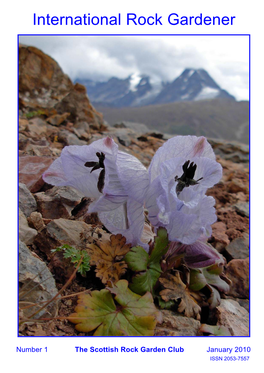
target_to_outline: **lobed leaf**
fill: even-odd
[[[142,297],[132,292],[128,287],[128,282],[125,280],[120,280],[111,288],[104,289],[99,291],[94,291],[90,294],[83,294],[79,296],[78,303],[74,313],[70,315],[69,320],[76,324],[76,330],[83,332],[91,332],[95,329],[94,336],[153,336],[157,321],[161,321],[161,315],[154,305],[152,295],[148,292]],[[118,305],[116,307],[115,301]]]
[[[174,276],[170,274],[167,275],[167,278],[160,278],[159,281],[163,285],[164,289],[159,293],[164,302],[175,301],[178,305],[178,312],[182,313],[186,316],[195,318],[199,320],[200,318],[201,307],[197,304],[195,300],[191,295],[188,289],[185,284],[181,280],[179,272],[176,272],[176,275]]]
[[[88,246],[88,252],[91,258],[90,263],[96,266],[96,276],[99,277],[104,284],[109,284],[116,283],[120,278],[126,271],[127,265],[123,259],[130,249],[132,244],[126,244],[126,238],[119,234],[116,235],[111,235],[109,241],[101,242],[98,241],[96,244],[92,244]]]

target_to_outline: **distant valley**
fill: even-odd
[[[247,144],[249,143],[249,101],[236,102],[235,100],[216,100],[209,100],[190,102],[177,102],[160,105],[152,105],[141,107],[112,108],[96,105],[96,109],[102,113],[106,121],[111,125],[124,121],[143,123],[151,130],[156,130],[163,133],[187,135],[203,135],[207,137],[236,141]]]
[[[185,69],[181,75],[171,82],[154,82],[150,76],[133,74],[125,79],[121,79],[114,77],[105,82],[97,82],[87,79],[79,79],[75,81],[85,85],[91,103],[103,114],[105,120],[111,125],[124,121],[143,123],[151,130],[156,130],[163,133],[188,135],[203,135],[214,138],[237,141],[248,144],[249,140],[249,101],[237,102],[233,96],[221,88],[204,69]]]

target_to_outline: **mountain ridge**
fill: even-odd
[[[140,74],[134,73],[123,79],[112,77],[103,82],[94,81],[90,79],[84,79],[78,78],[74,81],[83,84],[86,88],[90,99],[94,104],[98,104],[102,106],[117,107],[139,107],[148,105],[159,104],[182,101],[193,101],[218,98],[221,99],[235,100],[235,97],[229,94],[226,90],[222,89],[204,69],[198,69],[186,68],[181,75],[176,78],[171,82],[159,82],[153,81],[153,78],[145,74]]]

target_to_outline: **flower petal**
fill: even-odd
[[[147,170],[144,166],[138,159],[131,155],[123,152],[119,151],[117,155],[117,170],[122,184],[128,195],[137,201],[143,203],[144,201],[146,192],[149,185],[149,176]]]
[[[149,185],[149,178],[147,170],[134,156],[118,151],[118,147],[111,138],[107,138],[96,141],[89,145],[81,146],[68,146],[63,149],[61,155],[50,167],[44,174],[43,177],[46,182],[55,185],[69,185],[81,191],[84,195],[96,199],[89,207],[89,212],[97,212],[101,221],[111,233],[116,234],[120,233],[128,239],[126,240],[134,245],[141,244],[141,236],[143,229],[145,219],[143,202],[145,198],[146,191]]]
[[[121,234],[126,238],[127,242],[133,245],[140,245],[146,249],[148,249],[148,245],[144,244],[141,240],[141,237],[143,230],[145,218],[144,213],[144,206],[140,203],[136,201],[131,198],[128,198],[127,202],[113,210],[107,211],[100,211],[98,215],[100,220],[111,233],[116,234]]]
[[[210,245],[202,241],[199,240],[194,243],[190,245],[183,245],[182,249],[185,249],[185,254],[184,259],[187,265],[191,268],[199,268],[208,267],[216,263],[223,264],[224,264],[224,260],[222,256]]]
[[[97,152],[103,152],[106,156],[105,163],[109,165],[114,163],[117,155],[118,147],[112,139],[107,138],[98,140],[89,145],[78,146],[76,145],[68,146],[63,149],[59,158],[55,160],[49,168],[43,175],[44,181],[50,184],[58,186],[71,186],[82,192],[86,197],[97,198],[102,194],[98,191],[97,184],[100,172],[100,169],[91,172],[91,169],[85,166],[85,162],[98,162]]]
[[[65,147],[62,151],[61,156],[54,161],[48,169],[44,172],[43,176],[43,180],[49,184],[57,186],[70,186],[82,192],[85,196],[93,198],[98,198],[100,194],[97,187],[98,171],[91,173],[89,169],[83,165],[87,159],[86,153],[86,149],[82,147],[82,149],[77,149],[74,147]]]
[[[196,157],[205,157],[210,159],[215,160],[215,155],[211,146],[208,142],[205,137],[187,136],[176,136],[166,141],[157,151],[152,160],[150,165],[149,170],[151,177],[152,182],[159,174],[160,170],[160,165],[165,161],[172,158],[180,157],[186,160]]]

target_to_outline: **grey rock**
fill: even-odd
[[[250,307],[250,303],[249,299],[243,299],[239,298],[227,297],[227,299],[231,299],[234,300],[239,303],[241,307],[244,307],[249,313]]]
[[[34,137],[34,136],[38,136],[45,135],[47,131],[47,126],[46,122],[42,119],[38,117],[36,117],[31,119],[30,118],[28,125],[29,134]]]
[[[19,133],[19,150],[24,150],[29,142],[30,141],[28,137],[21,133]]]
[[[228,141],[216,139],[209,138],[208,140],[209,142],[212,146],[216,155],[218,155],[224,159],[229,160],[236,163],[248,163],[249,161],[249,146],[235,141]]]
[[[19,207],[26,217],[29,217],[31,213],[37,210],[37,204],[35,199],[25,184],[21,183],[19,183]]]
[[[244,234],[244,236],[235,238],[226,248],[226,251],[230,257],[230,259],[245,259],[249,257],[249,236],[248,234]]]
[[[83,129],[80,128],[80,129],[73,128],[74,134],[81,140],[88,141],[90,139],[90,135]]]
[[[58,141],[63,143],[66,145],[86,145],[87,143],[88,142],[79,139],[76,134],[72,133],[69,131],[64,129],[60,131],[58,137]]]
[[[244,216],[249,217],[249,202],[239,202],[234,205],[235,210],[241,215]]]
[[[76,206],[81,200],[84,196],[82,193],[73,188],[68,186],[64,186],[60,187],[55,186],[47,191],[47,195],[48,194],[51,196],[58,196],[61,198],[62,202],[68,205],[69,206]]]
[[[141,123],[132,122],[126,121],[122,121],[124,122],[119,122],[114,125],[115,128],[129,128],[133,130],[137,133],[140,134],[144,134],[150,131],[148,127],[145,124]]]
[[[23,212],[19,209],[19,236],[20,240],[24,242],[25,244],[29,244],[33,243],[33,241],[36,235],[37,235],[37,231],[34,229],[29,227],[27,219]]]
[[[233,154],[229,154],[223,157],[224,159],[229,160],[235,163],[248,163],[249,161],[249,154],[245,154],[238,152],[234,152]]]
[[[199,335],[199,330],[201,325],[199,321],[192,318],[183,316],[172,311],[166,310],[161,311],[163,319],[162,324],[158,325],[155,331],[155,336],[195,336]]]
[[[117,128],[119,129],[113,128],[109,128],[107,132],[107,135],[114,135],[117,139],[120,144],[126,147],[130,145],[132,140],[132,139],[136,139],[138,135],[135,131],[130,129],[131,128]]]
[[[19,305],[22,313],[22,317],[28,317],[41,308],[44,304],[43,302],[51,300],[56,295],[58,291],[55,284],[55,281],[46,264],[37,257],[32,254],[32,253],[24,243],[20,241],[19,244],[19,283],[20,287],[19,292]],[[52,317],[57,314],[58,301],[54,301],[49,305],[34,316],[36,319],[43,316]],[[31,304],[35,306],[26,309],[22,307],[27,306]]]
[[[48,234],[57,242],[66,243],[75,247],[78,247],[83,249],[86,248],[85,240],[82,239],[82,236],[89,233],[87,232],[92,229],[89,225],[82,221],[77,221],[65,219],[59,218],[61,219],[55,219],[48,224],[47,227]]]
[[[84,121],[79,121],[81,122],[77,122],[74,126],[76,129],[86,131],[84,132],[89,132],[89,130],[90,128],[88,123]]]
[[[67,141],[68,145],[86,145],[87,143],[86,141],[82,140],[79,139],[74,133],[70,133],[67,137]]]
[[[228,328],[232,336],[249,336],[249,314],[247,310],[234,300],[228,299],[222,299],[220,306],[217,307],[217,316],[218,320],[217,324],[222,325]]]
[[[42,146],[38,145],[28,144],[25,149],[25,152],[28,154],[35,156],[52,156],[53,154],[53,153],[49,146]]]

